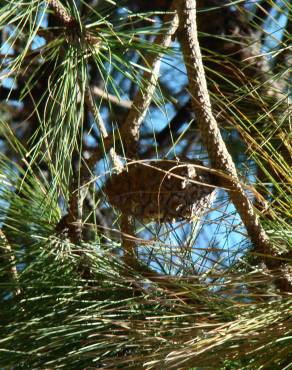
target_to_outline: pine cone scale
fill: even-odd
[[[160,161],[151,161],[147,164],[139,163],[129,166],[127,171],[112,176],[107,183],[105,189],[111,204],[126,215],[136,217],[144,222],[152,220],[162,222],[175,221],[192,218],[193,216],[202,214],[211,205],[215,192],[215,187],[209,186],[214,184],[214,178],[207,169],[200,168],[203,164],[198,161],[193,161],[185,165],[169,161],[164,160]]]

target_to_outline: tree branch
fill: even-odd
[[[213,115],[209,96],[198,38],[196,20],[196,1],[192,0],[181,0],[176,2],[176,6],[179,18],[180,26],[179,38],[182,48],[184,58],[189,80],[192,105],[196,115],[203,142],[208,152],[213,167],[224,172],[229,175],[230,180],[227,181],[230,192],[230,196],[246,228],[248,235],[258,252],[264,255],[265,262],[269,268],[275,267],[279,264],[276,259],[270,258],[280,253],[273,248],[273,247],[254,210],[239,181],[234,163],[226,147],[221,135],[216,119]]]
[[[59,22],[66,28],[79,27],[79,24],[75,18],[74,18],[69,14],[68,13],[66,9],[59,0],[47,0],[48,5],[54,10],[54,13]]]
[[[136,157],[138,152],[138,147],[140,132],[140,128],[151,103],[158,81],[162,55],[162,53],[148,55],[146,58],[146,66],[150,70],[143,74],[142,80],[146,82],[146,86],[138,91],[135,97],[130,111],[121,130],[121,137],[127,157]],[[136,249],[135,241],[128,236],[134,234],[134,232],[131,218],[123,214],[121,216],[121,221],[122,241],[125,253],[125,262],[133,267],[137,266]],[[166,14],[160,33],[157,36],[153,42],[163,48],[168,48],[171,44],[173,35],[175,34],[178,27],[178,19],[177,15],[174,11],[174,1],[170,8],[170,13]],[[165,33],[164,31],[165,24],[170,26]]]
[[[93,94],[101,99],[104,99],[111,103],[112,103],[122,108],[126,109],[130,109],[132,105],[132,101],[128,100],[121,100],[117,97],[114,95],[110,94],[106,91],[96,86],[92,88],[92,92]]]
[[[153,97],[158,81],[162,55],[159,53],[149,55],[146,60],[146,66],[150,70],[145,72],[142,78],[147,83],[143,90],[141,88],[136,95],[133,101],[132,107],[121,130],[121,135],[126,154],[129,157],[135,157],[137,153],[137,149],[139,138],[140,127],[145,117]],[[172,37],[175,33],[178,27],[178,20],[177,16],[174,12],[174,4],[170,8],[170,13],[167,14],[164,19],[164,25],[170,25],[169,28],[165,33],[163,25],[160,32],[154,41],[155,44],[165,48],[169,47],[172,41]]]
[[[95,153],[87,160],[83,161],[80,168],[79,178],[77,178],[73,181],[70,189],[71,193],[69,203],[69,208],[68,215],[64,216],[57,226],[57,229],[64,228],[68,228],[70,240],[75,243],[80,243],[82,239],[82,226],[83,205],[90,183],[91,176],[94,167],[99,158],[102,156],[102,152],[98,148]],[[72,35],[72,29],[80,29],[80,25],[75,18],[72,17],[58,0],[48,0],[48,4],[52,8],[57,19],[64,28],[68,36]],[[111,145],[112,141],[108,134],[104,123],[99,111],[96,106],[89,86],[85,86],[84,93],[84,101],[86,105],[91,112],[98,126],[102,140],[107,140],[109,148]],[[85,34],[84,40],[89,43],[93,43],[96,48],[96,39]],[[118,159],[114,152],[110,152],[115,165],[116,164],[119,168],[119,163],[115,163]],[[79,89],[82,96],[83,90],[82,81],[78,80]]]

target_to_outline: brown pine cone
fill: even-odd
[[[156,160],[158,161],[143,162],[130,165],[122,173],[114,175],[109,179],[105,187],[105,191],[112,205],[126,215],[136,217],[144,222],[155,221],[165,222],[170,221],[177,221],[185,219],[189,219],[194,216],[201,216],[211,205],[215,197],[214,176],[206,169],[200,168],[195,166],[202,166],[201,161],[190,161],[186,163],[178,161]]]

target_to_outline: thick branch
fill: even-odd
[[[145,72],[142,78],[143,82],[146,82],[146,86],[139,90],[134,99],[131,109],[121,130],[121,135],[127,156],[129,157],[136,156],[139,137],[140,127],[145,117],[153,97],[158,81],[162,55],[162,53],[148,55],[146,62],[146,66],[150,70]],[[178,18],[176,13],[173,12],[166,15],[164,19],[164,24],[162,27],[161,31],[153,42],[163,48],[167,48],[171,45],[172,37],[175,33],[178,27]],[[171,6],[170,11],[174,11],[174,6]],[[165,26],[170,27],[164,32]]]
[[[212,113],[210,98],[208,93],[207,86],[198,39],[196,20],[196,1],[192,0],[181,0],[176,2],[180,25],[180,30],[179,37],[188,74],[192,104],[197,119],[203,142],[208,152],[213,167],[228,174],[230,178],[227,185],[230,189],[230,196],[247,230],[248,235],[260,254],[273,256],[277,253],[273,248],[254,210],[239,181],[234,163],[227,149],[223,140],[217,123]],[[278,263],[272,258],[264,258],[268,267],[275,267]]]
[[[157,54],[151,54],[146,57],[146,65],[149,70],[144,73],[142,80],[146,82],[146,86],[141,90],[138,91],[133,101],[131,109],[121,130],[121,137],[127,157],[136,157],[138,152],[138,145],[139,141],[140,127],[150,106],[158,81],[162,56],[162,52]],[[133,267],[137,266],[136,250],[135,241],[128,236],[134,234],[134,232],[131,218],[122,214],[121,219],[122,242],[125,253],[125,262]],[[172,38],[178,27],[178,19],[177,15],[174,11],[174,2],[170,9],[173,12],[166,15],[164,21],[161,31],[157,36],[154,43],[162,48],[166,48],[170,46]],[[170,26],[165,33],[164,31],[164,26]]]
[[[47,2],[49,5],[54,11],[54,13],[59,22],[66,28],[75,27],[79,25],[76,19],[75,19],[69,14],[68,13],[66,9],[59,0],[47,0]]]

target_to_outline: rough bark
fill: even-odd
[[[158,81],[162,55],[163,54],[159,53],[157,54],[151,54],[146,57],[146,67],[150,69],[144,73],[142,78],[147,84],[143,86],[143,91],[141,88],[136,95],[133,101],[132,107],[121,130],[121,135],[126,154],[129,157],[135,157],[137,154],[137,150],[139,139],[140,127],[150,106]],[[174,11],[174,6],[172,5],[170,9],[170,13],[165,16],[162,28],[154,41],[155,44],[165,48],[169,47],[172,41],[172,37],[175,33],[178,27],[178,19],[177,15]],[[165,26],[168,26],[167,32],[163,30]]]
[[[143,74],[143,81],[149,81],[143,89],[138,91],[133,101],[131,109],[121,130],[121,138],[125,151],[126,157],[137,157],[140,132],[140,128],[151,103],[158,81],[162,55],[162,53],[146,55],[146,66],[150,69]],[[129,235],[134,235],[131,217],[123,214],[121,216],[121,223],[122,241],[125,254],[125,262],[132,266],[137,266],[135,241]],[[154,41],[155,44],[165,48],[169,47],[172,41],[172,37],[175,33],[178,27],[178,17],[174,10],[175,0],[169,10],[173,13],[166,14],[161,31],[157,36]],[[165,25],[169,26],[166,32],[164,32]]]
[[[259,253],[263,254],[266,263],[269,268],[278,265],[273,258],[268,258],[277,254],[273,247],[254,210],[240,183],[233,160],[229,153],[223,140],[217,123],[212,111],[210,99],[208,92],[201,52],[198,39],[196,20],[196,1],[192,0],[181,0],[176,2],[180,25],[179,39],[181,44],[188,75],[189,81],[189,86],[193,108],[196,115],[203,143],[207,149],[213,168],[221,171],[228,175],[228,179],[224,178],[224,185],[229,187],[230,196],[246,228],[249,237]]]

